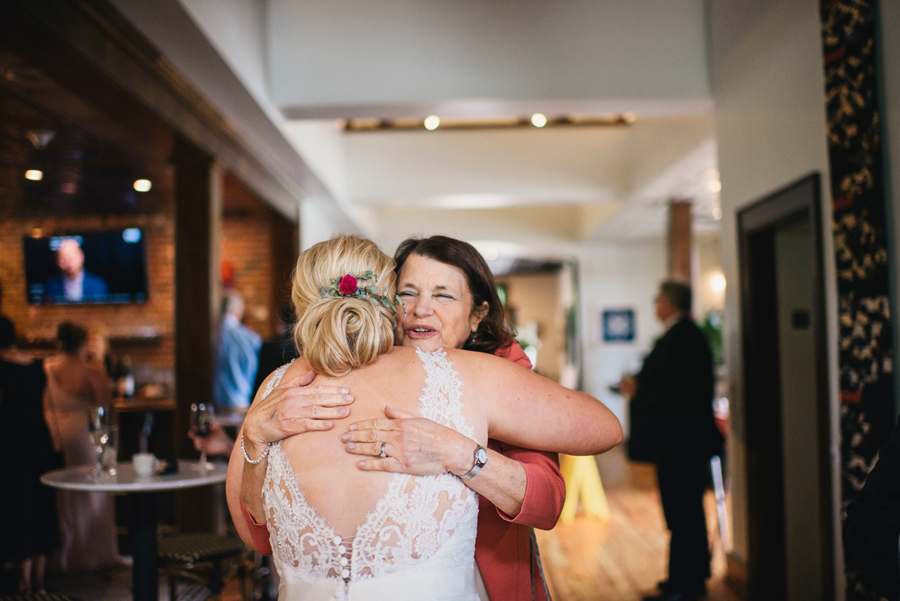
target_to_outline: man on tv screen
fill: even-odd
[[[84,254],[76,238],[67,238],[60,241],[56,254],[56,263],[60,271],[58,275],[49,278],[45,283],[45,297],[48,302],[78,302],[104,300],[109,294],[108,285],[104,278],[84,271]]]

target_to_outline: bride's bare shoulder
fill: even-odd
[[[494,367],[507,364],[512,365],[512,363],[504,359],[498,357],[492,354],[465,350],[461,349],[446,349],[447,357],[456,365],[467,368],[472,367],[487,366]]]

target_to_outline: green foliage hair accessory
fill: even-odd
[[[329,296],[338,297],[355,297],[368,300],[377,305],[380,304],[398,314],[397,306],[403,308],[403,317],[407,315],[399,296],[394,295],[393,300],[388,293],[388,286],[379,290],[376,286],[379,277],[372,270],[368,270],[361,275],[355,275],[348,273],[338,279],[332,279],[330,288],[321,288],[322,299]],[[368,285],[360,284],[372,281]]]

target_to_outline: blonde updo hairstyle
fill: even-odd
[[[339,280],[346,274],[358,276],[371,269],[378,277],[377,282],[359,282],[360,287],[374,285],[380,293],[387,286],[387,297],[394,299],[396,283],[393,259],[384,253],[371,241],[354,236],[341,235],[315,245],[300,255],[292,277],[292,299],[298,319],[294,329],[294,342],[314,372],[330,376],[341,376],[353,369],[373,362],[393,346],[393,332],[395,313],[377,301],[351,296],[322,295],[322,289],[331,290],[333,280]]]

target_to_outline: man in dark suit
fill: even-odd
[[[104,279],[84,270],[84,254],[76,238],[66,238],[61,241],[56,252],[56,262],[61,274],[50,278],[45,282],[44,291],[44,296],[47,302],[67,302],[104,301],[109,294],[108,285]]]
[[[630,399],[630,433],[628,450],[631,460],[655,463],[664,515],[671,534],[669,553],[669,577],[659,584],[661,594],[645,597],[644,601],[687,601],[697,599],[705,594],[705,581],[710,575],[710,557],[703,498],[709,477],[709,458],[722,452],[723,438],[715,424],[713,411],[714,371],[712,355],[706,338],[690,317],[692,300],[690,287],[680,282],[668,281],[661,284],[656,299],[656,314],[665,329],[635,377],[620,383],[620,391]]]

